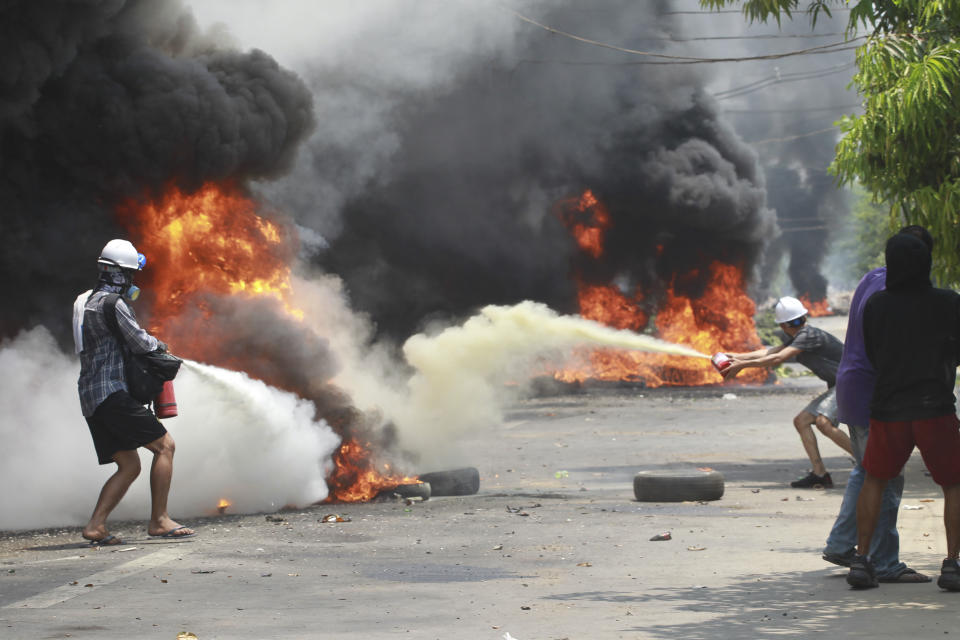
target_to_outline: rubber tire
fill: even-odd
[[[472,467],[436,472],[419,475],[420,482],[429,482],[432,496],[458,496],[473,495],[479,492],[480,478],[478,470]]]
[[[684,471],[641,471],[634,476],[634,493],[637,501],[648,502],[711,501],[720,499],[724,492],[724,476],[718,471],[700,471],[695,469]]]
[[[398,495],[402,498],[420,498],[427,501],[432,495],[432,488],[430,483],[424,482],[417,483],[405,484],[399,485],[393,488],[382,491],[382,493]]]

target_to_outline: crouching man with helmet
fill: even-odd
[[[731,353],[731,364],[722,372],[725,379],[733,378],[744,368],[754,367],[773,368],[793,358],[808,368],[828,385],[828,389],[812,400],[793,420],[813,469],[807,475],[791,483],[794,488],[833,487],[833,482],[822,460],[812,425],[849,454],[853,455],[851,441],[848,435],[838,428],[838,411],[835,388],[837,373],[843,350],[843,343],[832,335],[818,328],[805,324],[808,311],[800,301],[792,297],[782,297],[775,305],[775,318],[785,335],[784,344],[747,353]]]
[[[145,266],[146,260],[128,240],[113,239],[105,245],[98,260],[99,280],[94,288],[81,294],[74,303],[73,324],[74,338],[81,365],[78,388],[82,412],[88,424],[100,465],[115,463],[118,470],[104,483],[91,518],[82,531],[83,537],[93,545],[121,545],[123,540],[107,531],[106,520],[141,471],[138,448],[145,447],[154,454],[150,474],[151,496],[151,515],[148,527],[148,535],[170,538],[181,538],[196,535],[194,531],[172,520],[167,512],[167,500],[171,482],[175,444],[172,438],[154,414],[130,395],[124,372],[124,351],[137,354],[166,349],[165,345],[140,327],[128,302],[137,299],[140,290],[133,284],[134,275]],[[110,293],[120,295],[113,309],[116,319],[111,322],[105,316],[110,306],[105,304]],[[119,331],[111,330],[112,323]]]

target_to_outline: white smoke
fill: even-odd
[[[327,497],[326,477],[339,439],[325,423],[315,421],[313,404],[239,373],[192,363],[182,368],[175,385],[180,416],[163,421],[177,443],[169,508],[174,519],[215,513],[220,498],[232,502],[229,512],[273,511],[286,505],[305,505]],[[6,489],[0,494],[0,529],[9,530],[85,524],[104,480],[116,469],[114,465],[99,466],[77,396],[78,359],[62,353],[45,327],[37,327],[0,346],[0,413],[5,417],[0,423],[0,481]],[[122,519],[148,519],[150,452],[141,449],[143,471],[112,517]]]
[[[616,330],[579,317],[562,316],[540,303],[525,301],[509,307],[490,305],[461,325],[447,328],[433,335],[419,334],[408,339],[403,348],[405,359],[416,370],[409,383],[409,402],[395,413],[402,440],[419,451],[427,448],[432,441],[446,440],[500,423],[505,405],[520,391],[524,390],[531,375],[548,373],[550,363],[561,365],[572,349],[579,346],[609,347],[703,358],[710,358],[690,348],[624,330]]]
[[[700,358],[710,358],[696,350],[625,330],[615,330],[584,318],[559,315],[544,304],[528,301],[511,306],[489,305],[460,325],[441,327],[408,338],[402,349],[403,364],[398,363],[399,356],[372,341],[373,329],[367,320],[350,309],[339,280],[332,275],[310,280],[297,279],[294,284],[297,302],[318,333],[329,339],[342,367],[334,383],[346,390],[358,408],[378,411],[396,426],[401,447],[417,456],[422,471],[472,462],[456,444],[464,434],[488,429],[501,423],[505,407],[527,391],[529,381],[535,376],[548,374],[554,367],[561,367],[575,347],[586,345],[665,353]]]

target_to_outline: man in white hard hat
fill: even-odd
[[[747,353],[728,353],[732,363],[722,372],[725,379],[734,378],[742,369],[753,367],[774,368],[794,358],[827,383],[828,389],[812,400],[794,419],[794,424],[812,466],[808,474],[791,483],[793,488],[829,488],[834,485],[821,457],[813,426],[849,454],[853,455],[851,441],[848,435],[838,428],[837,406],[835,388],[837,372],[843,350],[843,343],[831,334],[805,323],[808,311],[800,301],[793,297],[782,297],[777,302],[774,310],[775,318],[786,337],[782,345],[761,349]]]
[[[90,520],[82,530],[82,536],[95,546],[122,544],[122,539],[108,532],[106,520],[141,471],[138,448],[143,447],[155,454],[150,474],[152,509],[147,531],[149,535],[168,538],[191,537],[195,532],[171,519],[167,512],[167,501],[172,475],[174,441],[155,415],[129,394],[124,371],[124,349],[134,353],[145,353],[159,349],[165,351],[165,345],[140,327],[128,302],[138,298],[139,290],[133,283],[134,275],[145,266],[146,260],[128,240],[114,239],[105,245],[98,260],[99,279],[95,288],[78,296],[74,306],[73,325],[76,350],[80,357],[81,365],[78,387],[82,412],[88,424],[100,465],[116,463],[118,469],[104,484]],[[109,294],[119,294],[114,310],[117,333],[112,330],[106,317],[105,302]]]

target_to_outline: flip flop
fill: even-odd
[[[86,544],[93,547],[102,546],[115,546],[124,544],[123,540],[114,535],[110,534],[102,538],[96,539],[87,539]]]
[[[898,576],[880,577],[877,578],[880,583],[924,583],[931,582],[932,578],[924,574],[919,573],[914,569],[907,567]]]
[[[192,537],[196,535],[196,532],[181,534],[177,534],[175,532],[190,528],[186,526],[179,526],[162,533],[164,534],[151,535],[150,538],[156,538],[179,539]]]

